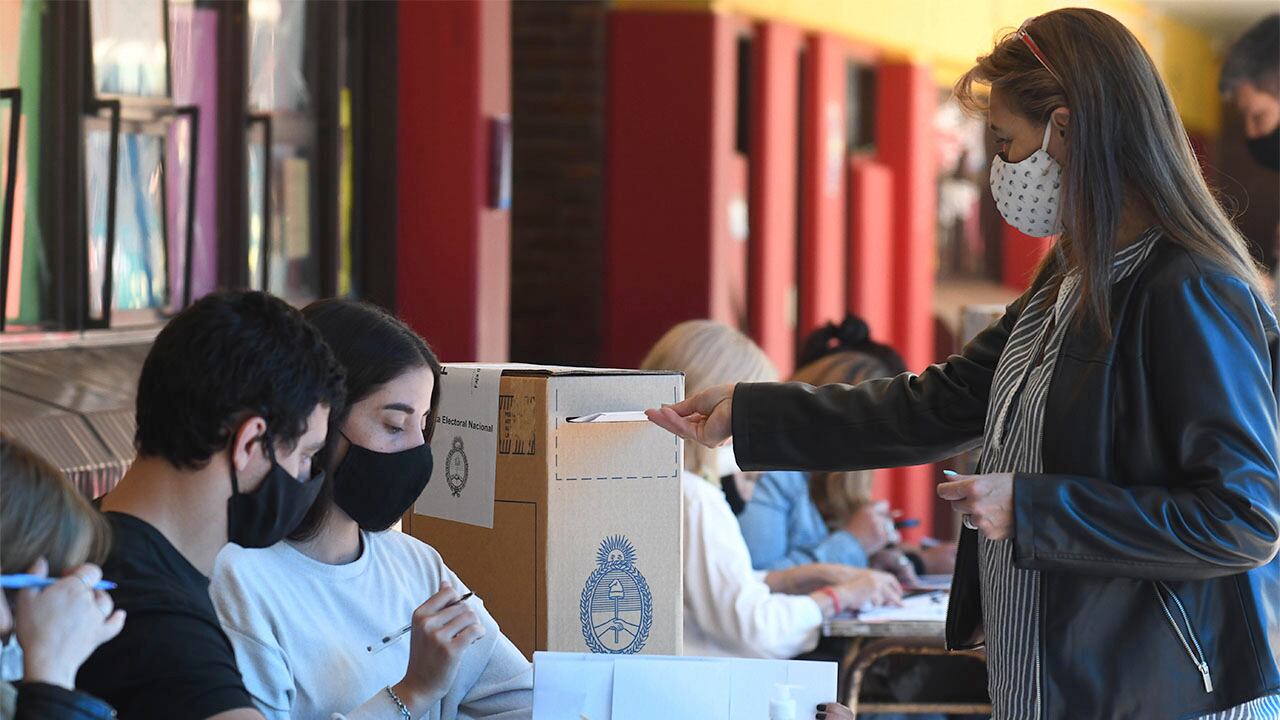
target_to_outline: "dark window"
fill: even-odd
[[[875,148],[876,74],[874,66],[853,62],[849,62],[846,68],[846,146],[850,154],[874,153]]]
[[[754,41],[751,36],[740,36],[737,42],[735,141],[735,150],[745,156],[750,154],[751,131],[750,124],[753,72],[752,58]]]

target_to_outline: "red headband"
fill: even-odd
[[[1038,18],[1031,18],[1024,22],[1018,29],[1016,34],[1028,48],[1040,63],[1051,75],[1061,85],[1066,88],[1061,79],[1048,63],[1043,53],[1038,46],[1027,30],[1028,25]]]

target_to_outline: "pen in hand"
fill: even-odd
[[[394,633],[383,637],[377,645],[368,645],[366,650],[370,653],[375,653],[379,652],[412,630],[412,624],[409,624]],[[465,601],[473,596],[474,592],[468,592],[450,603],[444,609],[455,606]]]
[[[12,590],[32,588],[44,588],[50,586],[62,578],[46,577],[28,574],[6,574],[0,576],[0,589]],[[113,582],[102,580],[93,585],[93,590],[107,591],[116,589],[117,585]]]

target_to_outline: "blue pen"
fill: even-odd
[[[27,574],[8,574],[0,576],[0,589],[10,589],[43,588],[53,584],[60,578],[50,578]],[[117,589],[117,585],[113,582],[103,580],[96,583],[93,589],[105,591]]]

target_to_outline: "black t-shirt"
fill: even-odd
[[[117,607],[128,612],[122,634],[99,648],[80,669],[76,686],[112,704],[122,719],[200,720],[233,709],[254,707],[236,665],[234,650],[218,622],[208,591],[210,580],[190,564],[155,527],[136,517],[119,513],[107,512],[114,534],[111,552],[103,566],[104,577],[119,585],[111,594]]]

